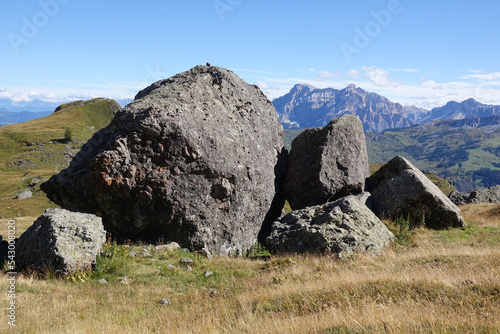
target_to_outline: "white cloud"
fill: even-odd
[[[255,83],[260,89],[264,91],[271,90],[279,90],[279,87],[277,86],[273,86],[268,84],[267,82],[263,81],[259,81]]]
[[[337,78],[343,77],[342,76],[342,74],[337,72],[330,72],[326,70],[322,70],[324,71],[321,71],[316,80],[318,81],[322,81],[326,79]]]
[[[82,84],[69,88],[26,87],[10,87],[6,90],[0,92],[0,99],[9,99],[16,103],[25,103],[37,100],[53,103],[61,103],[78,100],[86,100],[98,97],[103,97],[115,99],[126,99],[133,98],[138,91],[145,87],[141,82],[135,83],[110,83],[98,85],[90,85]]]
[[[364,72],[364,77],[369,79],[372,83],[378,86],[384,87],[395,86],[401,85],[401,83],[397,81],[395,81],[389,78],[390,72],[374,66],[370,66],[370,67],[363,66],[362,68]]]
[[[494,72],[496,73],[483,74],[479,74],[479,73],[466,75],[459,77],[462,79],[478,79],[486,81],[491,81],[500,80],[500,72]]]
[[[359,79],[360,77],[360,71],[356,69],[352,69],[348,71],[348,77],[354,79]]]
[[[398,72],[402,72],[415,73],[420,71],[420,69],[416,68],[401,68],[399,69],[391,69],[391,71]]]

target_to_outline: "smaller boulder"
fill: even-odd
[[[417,168],[413,164],[403,157],[397,156],[382,167],[367,180],[367,189],[372,195],[372,210],[377,216],[395,219],[401,217],[409,219],[412,226],[424,225],[429,228],[440,229],[452,227],[463,227],[467,226],[457,206],[433,183]]]
[[[130,279],[126,276],[122,278],[118,278],[118,282],[120,282],[122,284],[130,284],[128,283],[132,280]]]
[[[273,224],[271,235],[266,239],[266,243],[273,251],[282,253],[299,252],[306,252],[321,253],[328,252],[336,254],[340,257],[347,257],[357,253],[367,253],[379,256],[395,237],[387,228],[363,202],[367,196],[348,196],[336,201],[291,212]]]
[[[47,209],[20,237],[16,246],[16,265],[19,270],[29,269],[41,272],[52,270],[57,274],[68,274],[80,270],[89,270],[96,262],[97,256],[99,255],[106,240],[106,234],[100,217],[90,214],[77,213],[62,209]]]
[[[33,192],[30,190],[26,190],[20,193],[16,194],[15,198],[19,200],[21,200],[33,197]]]
[[[161,299],[159,302],[159,304],[163,306],[167,306],[171,305],[171,303],[169,299]]]
[[[475,203],[493,203],[497,204],[500,203],[500,185],[495,186],[482,189],[477,189],[470,193],[464,193],[453,191],[455,192],[450,193],[449,197],[452,202],[457,205],[463,205]]]
[[[176,250],[180,249],[180,245],[178,243],[174,242],[170,242],[169,244],[155,246],[155,251],[158,252],[163,252],[165,251],[172,252]]]
[[[283,185],[284,194],[293,209],[298,210],[309,206],[320,205],[350,195],[358,194],[364,190],[365,180],[369,175],[368,157],[365,137],[361,120],[357,116],[345,115],[331,121],[328,125],[323,128],[307,129],[294,139],[288,161],[288,170]]]

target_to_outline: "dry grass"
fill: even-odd
[[[275,257],[269,261],[251,260],[244,258],[217,258],[211,261],[188,253],[196,261],[193,272],[182,270],[167,272],[164,267],[169,263],[176,263],[183,253],[160,254],[150,258],[127,258],[127,263],[121,270],[133,280],[127,285],[119,283],[115,274],[108,277],[110,285],[98,285],[95,277],[84,283],[71,283],[58,279],[35,279],[31,277],[18,277],[17,295],[18,311],[18,333],[434,333],[498,333],[500,328],[500,248],[497,206],[466,207],[462,209],[468,220],[474,217],[473,228],[440,232],[421,230],[415,231],[412,248],[395,247],[381,257],[359,256],[343,262],[329,256],[309,256]],[[168,298],[172,304],[165,307],[158,304],[161,298]],[[212,270],[216,275],[206,278],[202,275],[207,270]],[[0,302],[4,306],[8,299],[2,294]],[[7,286],[3,278],[1,288],[4,292]],[[210,295],[215,290],[219,293]]]
[[[14,222],[15,220],[15,228],[16,226],[15,236],[18,237],[28,228],[30,227],[37,218],[38,217],[32,217],[29,216],[25,217],[20,217],[5,219],[0,219],[0,236],[1,234],[4,238],[7,236],[8,232],[8,222],[13,220]]]
[[[500,205],[496,204],[481,203],[479,204],[474,204],[468,205],[461,207],[462,214],[466,220],[474,223],[478,226],[500,227]]]

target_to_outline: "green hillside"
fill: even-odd
[[[44,193],[40,191],[39,184],[68,166],[71,159],[80,149],[83,144],[98,130],[108,125],[114,115],[121,107],[113,100],[99,98],[87,101],[62,105],[52,115],[26,122],[0,127],[0,216],[6,218],[13,217],[19,214],[36,216],[42,213],[45,208],[57,206],[47,199]],[[21,200],[12,198],[17,194],[28,189],[34,193],[33,197]]]
[[[370,163],[381,163],[389,160],[396,155],[403,155],[415,164],[419,168],[454,180],[460,191],[471,191],[477,187],[487,187],[500,184],[500,128],[484,128],[468,129],[451,127],[448,122],[440,122],[435,125],[426,125],[404,129],[391,130],[380,133],[366,133],[366,138]]]
[[[289,151],[291,150],[291,144],[294,139],[305,130],[305,128],[303,129],[285,129],[282,137],[285,148]]]

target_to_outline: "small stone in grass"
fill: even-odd
[[[171,304],[170,300],[166,299],[163,299],[159,301],[159,304],[163,306],[169,306]]]

